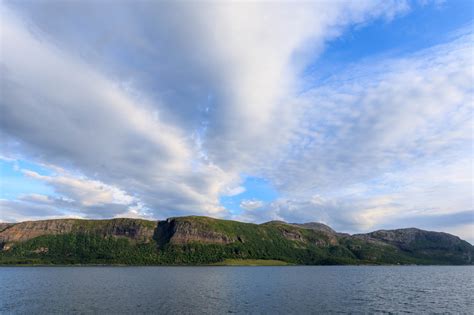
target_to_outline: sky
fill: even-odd
[[[473,173],[474,1],[346,1],[280,2],[36,1],[0,1],[0,222],[72,217],[79,218],[139,217],[153,220],[185,215],[201,215],[258,223],[273,220],[292,222],[322,222],[341,232],[360,233],[381,229],[414,227],[451,233],[474,243]]]

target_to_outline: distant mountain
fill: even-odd
[[[191,216],[171,218],[163,221],[151,221],[136,219],[84,220],[72,219],[33,221],[17,223],[0,223],[0,264],[122,264],[145,265],[176,264],[208,264],[221,263],[227,259],[238,260],[276,260],[294,264],[449,264],[462,265],[474,263],[474,247],[467,242],[447,233],[433,232],[416,229],[383,230],[370,233],[353,235],[338,233],[326,225],[319,223],[287,223],[280,221],[273,221],[262,224],[255,224],[204,217]]]

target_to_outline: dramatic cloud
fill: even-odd
[[[451,215],[456,219],[444,227],[460,226],[472,207],[472,43],[470,30],[451,35],[445,44],[397,57],[374,57],[350,66],[323,80],[307,79],[306,67],[317,60],[329,42],[342,36],[347,29],[361,27],[378,20],[387,23],[411,11],[409,1],[325,1],[289,3],[143,2],[117,1],[113,2],[7,1],[1,3],[0,118],[1,155],[46,167],[52,173],[47,175],[30,168],[19,174],[53,188],[55,194],[23,194],[15,199],[1,199],[0,221],[69,215],[87,217],[136,216],[159,218],[179,215],[198,214],[257,221],[275,219],[325,222],[342,231],[358,231],[412,222],[424,217],[436,227],[437,218]],[[244,181],[246,175],[265,179],[278,193],[277,200],[248,197]],[[237,213],[225,208],[219,201],[223,197],[244,196],[237,203],[242,211]]]
[[[167,215],[167,210],[217,214],[223,210],[218,204],[218,193],[238,186],[240,172],[253,169],[280,144],[286,142],[286,129],[292,119],[291,110],[283,101],[295,83],[296,65],[303,63],[305,52],[321,48],[326,39],[336,36],[346,24],[359,23],[378,15],[389,17],[407,7],[389,2],[382,4],[368,1],[331,4],[265,6],[258,4],[195,4],[185,5],[142,3],[132,7],[129,2],[119,6],[107,4],[49,2],[40,4],[11,3],[11,7],[20,12],[21,17],[9,8],[2,6],[3,86],[1,126],[6,138],[19,142],[19,149],[46,162],[63,166],[71,165],[88,176],[117,186],[139,197],[148,206]],[[60,13],[61,19],[54,18]]]
[[[201,164],[194,145],[184,132],[158,118],[145,98],[137,96],[98,73],[82,60],[68,55],[51,44],[40,40],[23,25],[21,21],[13,17],[4,9],[2,13],[4,28],[2,32],[3,48],[2,65],[5,70],[2,80],[2,114],[0,121],[6,140],[13,139],[19,142],[20,149],[28,154],[39,156],[40,161],[63,166],[69,164],[88,175],[106,182],[115,184],[141,196],[147,204],[171,210],[193,210],[197,212],[214,213],[221,211],[217,199],[220,181],[226,182],[226,175],[211,163]],[[27,58],[25,51],[35,57]],[[85,189],[84,194],[90,193]]]

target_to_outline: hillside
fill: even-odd
[[[328,226],[318,223],[290,224],[279,221],[273,221],[262,224],[255,224],[209,218],[209,217],[174,217],[163,221],[151,221],[135,219],[85,220],[72,219],[33,221],[0,225],[0,264],[123,264],[146,265],[175,264],[218,264],[225,261],[252,260],[270,260],[296,264],[473,264],[474,250],[473,246],[457,237],[446,233],[432,232],[415,229],[383,230],[365,234],[350,235],[337,233]]]

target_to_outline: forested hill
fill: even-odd
[[[262,224],[255,224],[201,217],[192,216],[172,218],[162,221],[151,221],[136,219],[87,220],[69,219],[32,221],[17,223],[0,223],[0,264],[120,264],[143,265],[178,264],[217,264],[230,260],[234,261],[260,260],[277,261],[293,264],[430,264],[473,264],[474,256],[474,246],[448,233],[432,232],[413,228],[393,230],[382,230],[366,234],[351,235],[338,233],[326,225],[318,223],[291,224],[279,221],[273,221]]]

